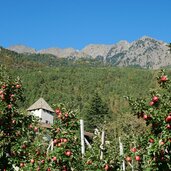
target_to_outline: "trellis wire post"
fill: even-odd
[[[123,145],[119,136],[119,142],[120,152],[120,156],[123,156],[124,152],[123,154]],[[125,163],[124,159],[123,159],[121,167],[121,170],[125,171]]]
[[[84,138],[85,142],[88,147],[88,148],[92,148],[92,147],[86,138]]]
[[[103,158],[103,154],[105,142],[105,131],[104,130],[102,131],[101,140],[100,153],[100,160],[104,159]]]
[[[84,135],[84,122],[81,118],[80,122],[80,126],[81,138],[81,148],[82,158],[84,156],[85,152],[85,148]]]

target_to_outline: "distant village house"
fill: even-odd
[[[43,124],[48,124],[53,125],[54,113],[55,113],[54,111],[49,105],[43,98],[39,98],[34,104],[30,106],[27,110],[28,111],[35,116],[40,118],[40,122]]]

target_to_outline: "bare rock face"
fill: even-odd
[[[126,49],[119,53],[112,54],[108,54],[108,59],[117,59],[116,64],[116,65],[123,66],[138,66],[144,68],[148,68],[157,69],[161,67],[170,65],[171,63],[171,55],[168,50],[168,48],[164,42],[155,40],[155,39],[145,36],[138,40],[131,43],[128,49]]]
[[[71,58],[75,59],[82,58],[91,58],[101,60],[105,63],[108,63],[115,66],[135,66],[145,68],[158,69],[158,68],[171,65],[171,53],[169,53],[169,48],[166,46],[167,44],[161,41],[159,41],[147,36],[143,36],[143,37],[137,40],[130,43],[126,41],[121,41],[115,44],[108,45],[102,44],[91,44],[85,47],[81,50],[76,50],[72,48],[54,48],[44,49],[36,52],[35,49],[30,48],[22,45],[9,47],[8,49],[20,53],[34,53],[47,54],[51,54],[57,57],[58,58]]]
[[[109,51],[114,45],[104,45],[98,44],[100,45],[93,44],[91,44],[87,46],[83,49],[80,51],[82,52],[86,54],[87,54],[93,58],[95,58],[99,56],[101,56],[106,57],[106,56]]]
[[[16,46],[12,46],[8,48],[9,50],[14,51],[18,53],[36,53],[36,50],[32,48],[22,45],[14,45]]]
[[[66,49],[58,48],[51,48],[47,49],[44,49],[37,52],[37,53],[44,54],[51,54],[59,58],[65,58],[71,56],[71,54],[75,52],[76,50],[72,48],[64,48]]]

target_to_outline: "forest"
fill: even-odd
[[[165,84],[168,80],[166,74],[170,76],[171,72],[168,67],[165,74],[164,70],[150,70],[134,67],[125,67],[107,66],[92,60],[77,62],[70,61],[63,59],[55,59],[53,55],[27,54],[19,54],[8,50],[1,47],[0,51],[1,73],[1,89],[0,93],[1,101],[0,109],[2,114],[0,118],[1,132],[4,139],[0,144],[2,148],[0,159],[3,163],[0,167],[12,167],[11,162],[20,167],[25,169],[46,168],[49,166],[52,168],[65,167],[78,169],[83,168],[86,170],[110,170],[117,170],[121,164],[123,159],[118,156],[118,138],[121,137],[124,144],[125,153],[124,160],[128,162],[126,166],[129,171],[133,165],[141,171],[145,168],[153,169],[153,164],[149,163],[149,155],[152,159],[154,153],[156,158],[160,158],[156,152],[158,148],[155,143],[153,149],[146,154],[146,146],[149,142],[154,144],[154,139],[161,141],[162,134],[160,134],[162,130],[153,125],[159,124],[156,118],[157,112],[169,113],[170,98],[166,95],[161,95],[157,93],[158,89],[163,93],[167,93],[160,88],[163,87],[170,92],[170,87]],[[36,124],[32,116],[27,116],[26,109],[41,97],[44,98],[56,112],[56,120],[52,130],[48,133],[52,138],[56,149],[48,154],[44,150],[49,146],[45,142],[41,142],[44,134],[44,130],[38,131],[39,127],[33,127],[32,122]],[[94,143],[92,147],[96,153],[90,153],[91,150],[86,153],[84,158],[78,166],[77,160],[81,157],[78,152],[80,145],[77,140],[75,133],[79,127],[77,120],[84,119],[85,123],[85,130],[93,132],[95,128],[106,131],[106,138],[111,142],[110,146],[106,146],[105,154],[107,159],[99,161],[98,157],[100,142],[100,137],[95,136]],[[166,170],[170,168],[167,155],[166,156],[167,160],[154,162],[156,167],[160,168],[160,162],[163,168],[158,170]],[[166,132],[162,135],[169,135],[170,124],[167,125],[167,130],[165,131],[166,122],[171,122],[169,115],[165,122],[161,116],[163,126],[161,128]],[[17,137],[19,145],[14,144],[14,152],[11,151],[12,146],[11,141],[14,137],[7,131],[13,131]],[[29,150],[33,151],[39,147],[40,149],[40,159],[33,154]],[[16,156],[16,160],[6,158],[4,150],[10,151],[10,156]],[[142,162],[141,156],[146,156],[148,165]],[[28,137],[25,137],[26,127],[29,127],[28,133]],[[139,147],[138,143],[142,144],[146,143],[143,148]],[[18,112],[17,108],[25,114],[23,116]],[[152,125],[152,130],[150,134],[146,135]],[[56,155],[60,155],[61,159],[57,160]],[[43,155],[46,155],[46,160],[41,159]],[[14,125],[8,128],[8,122]],[[29,148],[23,153],[26,148],[25,142]],[[170,144],[167,144],[166,148],[170,149]],[[3,72],[8,75],[8,77],[4,76]],[[21,151],[18,151],[19,146],[21,146]],[[30,163],[27,158],[32,158]],[[140,136],[146,136],[144,140]],[[71,153],[75,150],[75,156]],[[23,161],[20,164],[20,157]],[[24,147],[20,144],[24,142]],[[65,148],[61,147],[61,142]],[[69,157],[73,157],[71,162]],[[163,101],[159,99],[162,96]],[[134,159],[129,156],[133,155]],[[18,78],[14,82],[14,78]],[[164,103],[167,99],[168,103]],[[155,117],[152,115],[154,111]],[[166,143],[162,140],[162,144]],[[60,131],[61,128],[64,132]],[[6,139],[8,143],[4,141]]]
[[[25,91],[25,96],[26,100],[22,104],[21,108],[25,110],[38,99],[42,96],[52,107],[56,102],[63,103],[70,109],[78,109],[80,117],[86,119],[93,97],[98,93],[98,95],[107,106],[111,117],[112,125],[121,124],[120,119],[129,119],[129,106],[127,100],[123,97],[127,96],[138,97],[146,97],[150,88],[156,88],[157,84],[155,78],[158,71],[132,67],[125,67],[105,66],[100,63],[91,60],[82,62],[66,62],[66,59],[56,59],[53,55],[31,54],[20,54],[1,48],[0,55],[0,59],[8,69],[9,73],[16,77],[19,76],[22,80]]]

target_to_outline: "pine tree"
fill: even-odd
[[[92,98],[86,111],[85,122],[85,129],[89,131],[93,131],[94,129],[102,126],[105,122],[106,121],[110,119],[111,115],[110,111],[107,105],[108,104],[103,101],[102,100],[97,92],[96,92]]]

